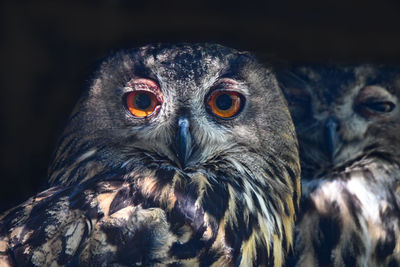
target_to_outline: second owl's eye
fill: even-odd
[[[231,118],[237,115],[242,109],[244,102],[244,97],[240,94],[236,92],[232,91],[217,91],[212,93],[207,102],[209,109],[216,115],[222,118]]]
[[[135,91],[128,93],[128,94],[126,98],[126,105],[131,114],[136,117],[141,118],[146,117],[153,113],[161,103],[158,101],[156,95],[150,92],[146,91]]]
[[[376,112],[382,112],[380,113],[391,112],[394,108],[394,104],[388,101],[383,101],[385,102],[372,102],[363,104],[365,107],[370,109]]]
[[[355,110],[361,115],[366,118],[369,118],[382,115],[387,114],[393,111],[396,106],[394,101],[395,97],[390,94],[385,88],[377,85],[370,85],[363,88],[355,100]]]
[[[389,101],[370,101],[372,102],[361,103],[358,108],[358,111],[365,117],[370,117],[376,114],[382,114],[391,112],[394,108],[395,107],[394,103],[393,103]]]

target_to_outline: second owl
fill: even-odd
[[[298,266],[399,266],[400,262],[400,166],[400,68],[393,66],[359,65],[304,65],[278,70],[279,79],[287,97],[299,139],[302,170],[302,195],[300,216],[296,229],[296,258],[293,262]]]

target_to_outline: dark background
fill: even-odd
[[[0,2],[0,180],[0,212],[24,200],[44,187],[47,167],[57,139],[74,104],[82,91],[87,87],[89,75],[98,62],[110,52],[120,48],[134,47],[153,42],[205,42],[217,42],[240,49],[253,51],[261,58],[273,57],[290,61],[322,61],[331,60],[343,62],[373,61],[391,63],[400,63],[400,4],[398,0],[364,1],[339,0],[335,1],[308,0],[288,1],[281,0],[244,3],[229,1],[159,1],[119,1],[115,0],[79,1],[10,1]]]

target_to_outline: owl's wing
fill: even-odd
[[[107,266],[114,263],[123,265],[148,264],[159,261],[166,257],[171,238],[168,225],[166,221],[164,211],[141,201],[134,186],[119,177],[112,177],[106,179],[84,183],[78,185],[66,187],[60,186],[53,187],[39,194],[0,217],[0,266],[18,266],[32,265],[36,266],[81,265]]]

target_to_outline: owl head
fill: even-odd
[[[189,221],[202,238],[199,242],[213,242],[220,239],[208,254],[227,255],[228,260],[245,266],[254,265],[264,265],[273,260],[276,267],[281,265],[285,252],[291,245],[295,211],[298,203],[300,187],[297,139],[289,111],[271,68],[262,66],[248,53],[213,44],[189,44],[171,45],[159,44],[116,53],[104,61],[95,75],[89,91],[84,95],[73,113],[57,148],[54,162],[50,169],[50,179],[54,184],[71,185],[84,183],[101,173],[112,173],[130,181],[143,196],[142,202],[151,201],[151,205],[168,209],[173,205],[181,215],[168,217],[172,222],[178,218]]]
[[[299,65],[289,68],[283,68],[277,71],[279,80],[286,95],[299,139],[303,172],[304,176],[314,176],[322,170],[327,170],[348,164],[361,157],[378,154],[385,157],[389,156],[398,163],[400,162],[399,152],[400,140],[398,133],[400,129],[400,108],[399,104],[400,90],[400,68],[393,66],[383,66],[367,64],[361,65],[339,65],[333,64],[323,65],[315,64],[313,65]]]
[[[90,89],[82,98],[71,117],[69,124],[59,145],[54,163],[50,171],[52,180],[62,183],[70,183],[81,179],[82,173],[59,172],[63,166],[94,164],[93,168],[100,167],[119,167],[129,164],[141,164],[147,160],[155,162],[165,162],[176,168],[183,170],[194,168],[216,162],[222,158],[239,157],[243,158],[246,153],[255,153],[265,156],[271,153],[279,157],[284,156],[286,150],[295,151],[296,146],[291,119],[274,76],[269,69],[263,67],[249,54],[214,44],[198,45],[151,45],[128,51],[119,52],[107,59],[95,75]],[[91,161],[95,156],[96,162]]]

